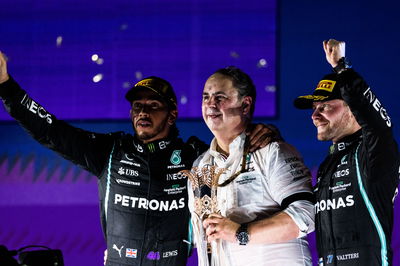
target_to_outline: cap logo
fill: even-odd
[[[332,91],[336,83],[336,81],[330,80],[321,80],[318,84],[316,89],[314,90],[324,90],[329,92],[333,92]]]
[[[135,87],[141,86],[150,88],[155,90],[160,91],[164,94],[165,94],[168,88],[167,84],[164,84],[160,82],[158,82],[152,79],[146,79],[139,81],[136,85],[135,83]]]
[[[297,98],[312,99],[314,101],[322,101],[329,97],[329,96],[312,95],[306,95],[304,96],[300,96]]]

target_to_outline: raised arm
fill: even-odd
[[[109,135],[92,133],[72,126],[58,119],[37,102],[30,98],[28,94],[22,89],[13,78],[9,76],[7,69],[7,63],[4,54],[0,52],[0,96],[7,111],[31,136],[43,145],[55,151],[65,158],[89,171],[94,175],[99,176],[112,149],[113,141],[113,137]]]
[[[323,45],[326,56],[328,62],[338,74],[339,82],[344,85],[340,88],[342,98],[348,105],[358,123],[362,129],[363,137],[365,140],[369,166],[371,171],[375,171],[375,165],[382,166],[386,165],[389,168],[396,163],[398,154],[397,145],[392,132],[392,121],[385,108],[365,80],[356,72],[352,69],[345,57],[345,42],[330,39],[329,41],[324,41]],[[379,174],[370,176],[381,176]]]

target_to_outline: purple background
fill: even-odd
[[[180,118],[200,118],[202,86],[209,75],[217,69],[230,65],[235,65],[250,73],[258,89],[258,101],[255,115],[265,117],[274,117],[276,113],[275,95],[276,85],[276,1],[250,0],[246,1],[210,0],[147,0],[143,1],[123,0],[87,0],[83,1],[73,0],[1,0],[0,17],[1,50],[5,52],[9,58],[10,73],[18,79],[34,98],[40,98],[43,106],[64,119],[119,119],[128,117],[124,96],[126,91],[141,78],[154,75],[167,79],[175,88],[179,104]],[[92,81],[95,75],[102,75],[102,79],[97,82]],[[10,118],[1,110],[0,120]],[[101,60],[92,61],[92,54],[97,54]]]

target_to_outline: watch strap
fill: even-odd
[[[338,74],[339,74],[346,70],[347,69],[352,68],[351,62],[345,57],[343,57],[339,59],[337,66],[333,68],[334,72]]]

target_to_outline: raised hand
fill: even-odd
[[[0,84],[6,82],[9,78],[9,76],[7,72],[7,64],[5,55],[0,51]]]
[[[334,68],[338,65],[340,58],[345,57],[345,42],[341,41],[338,41],[334,39],[330,39],[327,41],[323,41],[323,46],[326,56],[326,58],[329,64]]]

